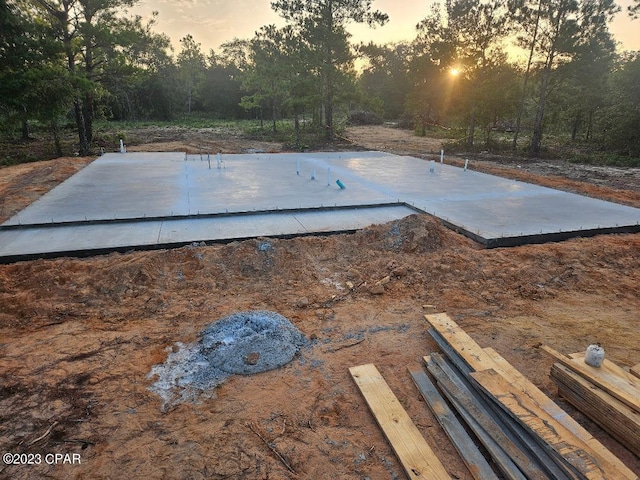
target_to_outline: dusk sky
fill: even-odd
[[[154,10],[159,12],[159,20],[155,30],[166,33],[171,39],[175,49],[179,52],[179,39],[190,33],[202,47],[205,53],[212,48],[218,51],[221,44],[234,38],[250,39],[261,26],[273,23],[284,25],[283,21],[270,7],[270,0],[142,0],[131,12],[146,17]],[[372,29],[365,26],[353,26],[349,28],[355,42],[374,42],[380,44],[415,39],[415,25],[429,13],[433,0],[374,0],[373,7],[390,15],[390,20],[385,26]],[[631,4],[632,0],[619,0],[618,4],[622,7],[622,12],[617,15],[611,29],[617,41],[622,44],[621,50],[640,50],[640,20],[632,21],[626,13],[626,7]]]

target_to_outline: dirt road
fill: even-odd
[[[544,343],[566,353],[581,351],[596,340],[604,346],[608,358],[628,367],[640,362],[640,235],[614,235],[505,249],[485,250],[426,216],[412,216],[400,221],[371,227],[351,235],[281,239],[259,239],[216,246],[191,246],[178,249],[25,262],[0,266],[0,448],[3,452],[80,455],[81,464],[0,465],[0,478],[22,479],[51,478],[376,479],[405,478],[400,466],[349,375],[347,367],[374,362],[453,478],[472,479],[413,385],[406,368],[419,366],[423,355],[438,349],[426,332],[425,313],[448,312],[480,345],[494,348],[563,407],[635,471],[640,471],[640,460],[585,417],[558,398],[549,374],[552,361],[537,347]],[[151,369],[183,344],[194,342],[203,328],[230,313],[254,309],[275,311],[292,321],[310,342],[290,364],[276,370],[248,376],[233,376],[209,395],[162,412],[162,400],[149,390]],[[3,219],[89,161],[62,159],[1,169],[0,190]],[[628,203],[638,202],[640,188],[633,182],[623,188],[557,177],[566,186]],[[376,130],[377,148],[424,149],[408,136],[397,142],[397,131]],[[550,180],[530,171],[487,163],[508,175],[524,173],[542,184]]]

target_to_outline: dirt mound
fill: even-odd
[[[451,235],[448,230],[442,227],[440,221],[436,218],[425,215],[414,214],[399,220],[384,225],[372,226],[355,233],[354,240],[360,244],[372,249],[383,251],[391,251],[409,253],[425,253],[434,252],[446,246],[459,243],[459,235]]]

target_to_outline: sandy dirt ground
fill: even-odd
[[[112,254],[88,258],[64,258],[0,265],[0,451],[31,455],[40,465],[0,465],[0,479],[107,479],[136,478],[181,479],[402,479],[404,473],[347,371],[350,366],[374,362],[453,478],[472,478],[414,386],[406,370],[420,365],[422,356],[438,349],[428,335],[424,313],[446,312],[482,346],[491,346],[563,407],[633,470],[640,473],[640,459],[557,396],[549,372],[552,362],[538,347],[545,343],[565,353],[583,351],[589,343],[601,342],[609,358],[625,367],[640,363],[640,235],[611,235],[517,248],[487,250],[445,228],[430,216],[414,215],[405,219],[343,235],[286,239],[258,239],[213,246],[193,245],[177,249]],[[311,341],[292,362],[278,369],[250,376],[233,376],[209,394],[163,411],[161,399],[148,389],[155,379],[147,377],[153,366],[163,362],[178,343],[195,342],[202,328],[231,313],[254,309],[274,311],[288,318]],[[0,169],[1,217],[5,219],[90,161],[76,157]],[[637,206],[640,187],[625,171],[621,185],[613,172],[599,179],[563,177],[561,166],[552,177],[538,175],[534,168],[474,160],[476,166],[559,186]],[[423,140],[395,130],[364,127],[347,131],[348,137],[365,148],[424,155]]]

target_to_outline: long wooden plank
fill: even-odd
[[[630,373],[635,376],[635,377],[640,379],[640,363],[638,363],[638,364],[630,368]]]
[[[625,378],[609,373],[613,370],[609,364],[605,368],[605,363],[611,363],[606,360],[602,363],[604,368],[598,368],[592,367],[583,362],[577,361],[558,352],[549,346],[543,345],[541,348],[553,357],[559,362],[585,378],[640,413],[640,389],[630,383]]]
[[[462,458],[469,471],[475,479],[480,480],[498,479],[498,478],[469,435],[429,378],[423,370],[414,369],[409,372],[415,384],[429,407]]]
[[[523,427],[528,428],[559,455],[555,458],[566,465],[572,471],[587,479],[619,478],[609,476],[583,446],[569,431],[547,413],[529,397],[509,383],[495,370],[490,369],[471,373],[471,377],[475,379],[483,390],[503,406],[505,412],[521,423]]]
[[[555,362],[551,370],[551,376],[558,386],[560,394],[577,408],[598,424],[631,451],[640,456],[640,415],[629,407],[561,364]]]
[[[602,363],[601,367],[594,369],[597,374],[604,377],[610,377],[625,384],[628,384],[631,388],[636,389],[640,394],[640,380],[636,376],[625,370],[609,359],[604,359]],[[585,358],[585,352],[569,354],[569,356],[575,364],[585,364],[584,360]]]
[[[617,472],[620,478],[635,480],[639,477],[594,437],[574,419],[541,391],[492,348],[488,347],[483,349],[487,355],[491,357],[499,372],[515,386],[533,399],[547,413],[573,434],[578,439],[583,442],[585,448],[589,449],[593,457],[609,472]]]
[[[507,435],[502,419],[493,417],[487,410],[486,406],[476,397],[477,393],[471,391],[467,385],[439,355],[434,353],[429,359],[425,358],[429,372],[437,379],[438,384],[463,419],[485,447],[506,478],[516,480],[527,478],[539,480],[547,478],[521,448],[521,445],[517,443]]]
[[[349,368],[350,373],[361,392],[375,418],[385,435],[410,479],[438,480],[451,478],[395,396],[382,376],[373,364],[368,364]]]
[[[442,336],[439,332],[432,327],[427,330],[429,334],[449,360],[454,364],[457,370],[466,376],[473,370],[461,356],[456,351]]]
[[[425,315],[427,321],[442,337],[465,361],[474,371],[478,371],[493,367],[493,362],[477,343],[445,313],[439,314]]]
[[[465,423],[476,436],[485,448],[492,459],[503,475],[506,480],[528,480],[528,477],[524,475],[514,462],[493,437],[481,427],[476,418],[465,410],[463,406],[458,403],[456,398],[447,395],[450,401]]]

